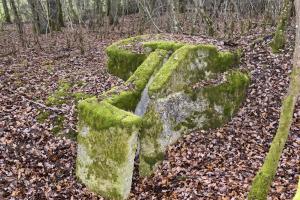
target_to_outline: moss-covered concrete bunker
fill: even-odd
[[[239,61],[239,53],[223,52],[218,51],[216,47],[209,45],[192,45],[163,40],[158,36],[151,36],[147,35],[127,39],[116,43],[107,48],[107,53],[109,58],[108,67],[110,72],[126,80],[123,86],[116,87],[99,96],[82,101],[79,105],[79,127],[77,165],[76,172],[79,179],[91,190],[111,199],[126,199],[130,192],[135,157],[139,151],[140,163],[139,167],[140,175],[145,176],[150,174],[158,163],[163,160],[166,147],[176,141],[183,134],[195,129],[206,129],[220,127],[233,116],[245,97],[245,91],[249,83],[249,75],[235,68]],[[138,145],[140,148],[137,152]]]

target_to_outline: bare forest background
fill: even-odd
[[[24,46],[39,44],[38,37],[30,37],[26,28],[32,23],[33,34],[48,34],[55,31],[66,29],[77,34],[79,38],[79,41],[83,39],[81,35],[81,28],[86,28],[90,31],[97,32],[100,37],[105,37],[113,30],[115,34],[126,36],[148,33],[159,33],[163,32],[180,33],[192,35],[207,35],[222,38],[232,38],[238,35],[242,35],[259,26],[265,29],[269,27],[273,27],[280,16],[280,13],[287,1],[275,0],[185,0],[27,0],[2,0],[0,8],[0,27],[3,33],[4,28],[4,24],[14,23],[18,32],[20,41]],[[30,39],[34,39],[33,43]]]

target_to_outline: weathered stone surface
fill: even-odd
[[[151,52],[155,51],[156,49],[160,49],[168,51],[173,52],[184,45],[184,44],[171,41],[165,41],[161,40],[161,35],[144,35],[130,38],[123,40],[117,42],[108,47],[106,51],[108,56],[108,69],[110,73],[119,77],[124,80],[127,80],[143,62]],[[142,46],[136,50],[132,49],[134,45],[135,46]]]
[[[131,186],[133,172],[134,160],[137,148],[137,142],[138,135],[142,122],[141,118],[128,111],[133,111],[138,103],[142,92],[151,77],[162,65],[167,55],[167,51],[161,50],[156,50],[148,56],[148,57],[135,72],[126,82],[125,87],[116,87],[97,98],[93,98],[80,102],[79,107],[79,134],[77,139],[78,143],[78,149],[76,173],[77,177],[91,190],[100,194],[105,197],[113,199],[126,199],[129,194]]]
[[[164,65],[157,74],[151,85],[149,86],[150,104],[143,120],[143,127],[141,133],[140,173],[143,176],[150,175],[152,171],[157,163],[163,159],[166,148],[177,140],[182,134],[195,129],[206,129],[219,127],[229,120],[237,110],[241,103],[245,95],[245,91],[249,83],[249,79],[247,75],[237,70],[225,72],[237,64],[235,55],[228,52],[218,52],[213,46],[190,46],[186,45],[177,50]],[[193,88],[193,85],[201,80],[209,82],[212,79],[216,79],[221,73],[222,79],[214,85],[209,85],[205,87]]]
[[[80,117],[80,123],[78,139],[78,148],[76,172],[77,175],[84,184],[93,191],[101,194],[106,197],[114,199],[123,199],[129,195],[132,180],[133,166],[137,145],[137,138],[141,120],[138,116],[133,115],[132,113],[121,110],[107,103],[103,102],[99,103],[92,99],[81,103],[80,108],[82,113]],[[95,125],[98,121],[99,125]]]
[[[110,46],[107,51],[109,57],[108,66],[110,72],[126,80],[124,86],[116,87],[96,98],[87,99],[79,104],[79,119],[78,152],[76,173],[79,179],[90,189],[108,198],[115,199],[126,199],[129,193],[131,185],[134,161],[137,151],[139,152],[140,164],[139,169],[142,176],[151,174],[156,165],[164,158],[166,148],[173,143],[185,133],[195,129],[206,129],[220,127],[234,115],[244,98],[249,79],[247,74],[232,68],[238,65],[239,53],[219,52],[214,46],[206,45],[190,45],[168,41],[161,41],[159,36],[140,36],[118,42]],[[148,41],[147,38],[158,39]],[[136,148],[140,141],[140,149]]]

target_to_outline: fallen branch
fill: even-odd
[[[44,104],[37,102],[34,101],[29,99],[25,94],[21,94],[10,90],[8,89],[9,92],[15,94],[20,97],[24,100],[29,102],[40,107],[50,111],[55,112],[59,114],[64,114],[65,112],[64,110],[54,107],[50,107]]]
[[[47,110],[61,114],[62,114],[66,113],[62,110],[55,107],[51,107],[47,106],[44,104],[37,102],[31,100],[26,98],[26,97],[20,95],[23,99],[29,102],[38,106]]]
[[[273,37],[273,34],[269,34],[271,35],[267,35],[263,37],[260,37],[254,40],[250,45],[251,47],[255,47],[254,46],[261,43],[270,41]]]
[[[13,54],[16,54],[17,50],[13,50],[13,51],[3,54],[0,54],[0,58],[6,57]]]

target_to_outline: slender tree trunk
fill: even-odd
[[[176,17],[176,9],[175,5],[174,0],[167,0],[168,13],[169,17],[169,26],[171,30],[171,32],[173,32],[178,33],[179,31],[179,24]]]
[[[294,61],[294,67],[296,67],[299,71],[300,69],[300,1],[298,0],[293,1],[295,2],[296,19],[296,40],[295,44]],[[300,81],[298,78],[298,82]]]
[[[208,28],[207,32],[209,36],[214,36],[215,32],[213,25],[213,21],[210,18],[206,13],[204,9],[203,4],[201,4],[200,7],[199,12],[202,18],[205,22],[207,26],[207,30]]]
[[[296,0],[297,1],[294,1],[295,6],[296,20],[296,37],[295,48],[294,59],[295,63],[294,64],[296,68],[296,65],[298,69],[300,72],[300,1]],[[296,192],[295,197],[294,196],[293,200],[299,200],[300,198],[300,177],[299,179],[298,188]],[[300,77],[299,77],[300,75],[298,75],[298,81]],[[300,82],[299,80],[298,82]]]
[[[290,80],[290,84],[288,92],[283,101],[280,117],[279,124],[277,131],[263,165],[259,171],[256,175],[251,188],[248,198],[250,200],[266,200],[270,188],[273,180],[276,174],[277,169],[281,155],[288,137],[288,136],[293,119],[295,105],[299,96],[300,90],[300,13],[299,0],[296,1],[296,10],[297,15],[296,20],[296,37],[293,68]]]
[[[40,1],[38,0],[28,0],[28,2],[31,8],[32,14],[33,28],[34,32],[41,34],[44,34],[48,32],[49,30],[49,29],[45,12],[44,11]]]
[[[199,14],[199,6],[200,8],[198,1],[196,0],[194,0],[194,5],[193,12],[194,10],[193,15],[194,15],[192,19],[192,22],[191,35],[194,35],[195,34],[197,22]]]
[[[187,4],[186,0],[179,0],[178,2],[179,8],[179,12],[182,13],[186,12],[186,4]]]
[[[284,48],[285,44],[285,34],[286,28],[288,24],[289,18],[290,18],[292,5],[293,5],[291,0],[284,0],[284,6],[282,11],[281,14],[273,40],[271,43],[271,46],[274,53],[278,53],[280,49]]]
[[[111,25],[117,25],[119,22],[119,16],[118,9],[119,11],[120,0],[111,0],[109,1],[110,5],[109,20]]]
[[[79,22],[79,18],[77,13],[74,8],[73,1],[74,0],[68,0],[69,7],[69,11],[71,15],[71,19],[73,23],[78,24]]]
[[[25,46],[25,42],[23,36],[24,35],[23,24],[18,12],[16,5],[14,0],[10,0],[10,2],[11,8],[13,12],[14,18],[15,23],[16,23],[19,36],[22,46]]]
[[[82,4],[81,1],[82,0],[75,0],[75,5],[77,10],[77,14],[79,21],[79,23],[82,23],[83,13],[83,9],[84,9]]]
[[[65,27],[63,14],[62,5],[60,0],[57,0],[58,8],[58,22],[60,26],[61,27]]]
[[[49,19],[50,29],[53,31],[60,31],[62,26],[64,26],[62,10],[61,4],[60,0],[47,0],[48,11],[48,15]]]
[[[104,8],[105,7],[104,2],[105,4],[104,0],[94,0],[94,4],[96,21],[97,26],[102,26],[104,23],[104,17],[105,13]]]
[[[5,22],[7,23],[11,23],[11,20],[8,6],[7,1],[8,0],[2,0],[2,2],[4,13]]]

